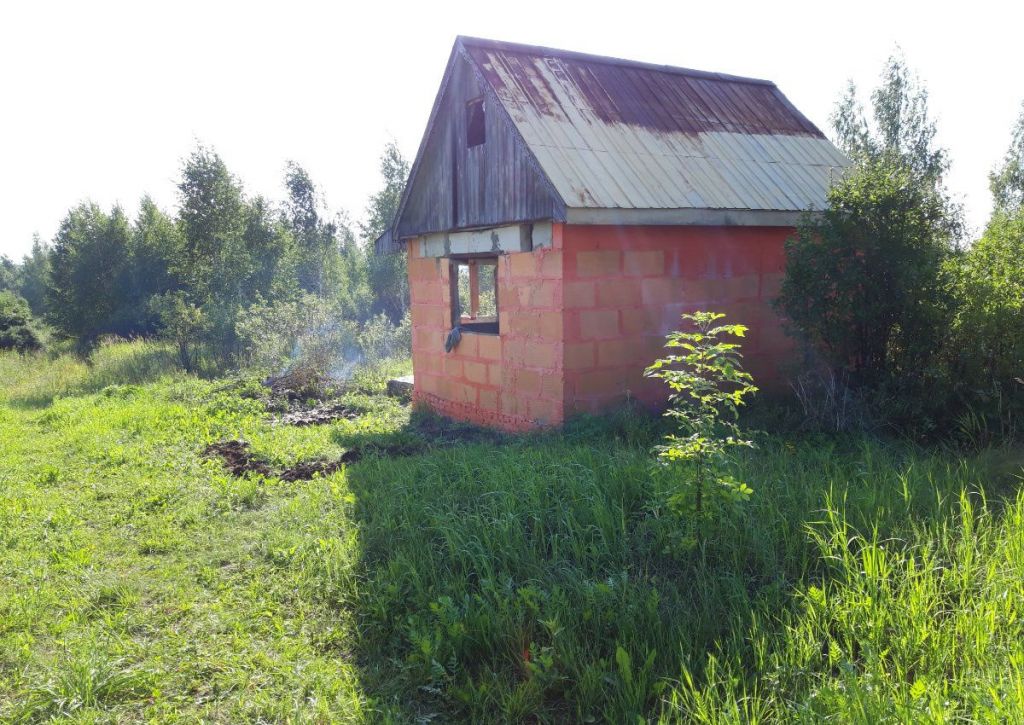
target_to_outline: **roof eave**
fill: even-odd
[[[796,227],[806,215],[820,213],[813,209],[802,210],[720,209],[686,208],[664,209],[647,208],[641,209],[572,207],[567,209],[566,223],[577,225],[644,226],[741,226]]]

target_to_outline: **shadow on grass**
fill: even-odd
[[[344,599],[359,623],[358,657],[365,691],[373,694],[380,707],[401,719],[438,717],[470,720],[626,721],[657,716],[665,689],[689,675],[699,690],[711,653],[736,664],[752,685],[757,678],[758,642],[784,637],[782,613],[797,608],[806,586],[825,582],[833,573],[808,531],[822,526],[826,504],[839,505],[850,527],[886,539],[909,538],[915,528],[948,516],[965,485],[976,483],[993,500],[1013,489],[1020,453],[977,460],[978,471],[967,471],[948,458],[897,444],[861,439],[761,440],[761,448],[739,462],[737,474],[756,491],[748,507],[709,526],[703,546],[680,546],[677,522],[661,504],[673,482],[652,467],[650,449],[659,436],[660,423],[631,411],[610,419],[585,418],[570,422],[563,431],[512,437],[418,413],[404,430],[382,435],[337,437],[338,444],[378,450],[347,471],[359,541],[358,560],[352,564],[359,585]],[[331,562],[310,570],[311,585],[330,576]],[[403,446],[400,458],[385,454],[390,446]]]

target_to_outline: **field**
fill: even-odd
[[[651,466],[661,424],[634,413],[575,421],[562,432],[507,438],[422,416],[383,396],[380,376],[359,376],[343,401],[357,416],[318,426],[273,425],[255,380],[201,380],[178,372],[167,349],[139,341],[100,348],[88,364],[70,358],[0,357],[0,720],[95,722],[571,721],[788,722],[1024,721],[1024,452],[1009,446],[967,454],[859,437],[764,434],[735,467],[756,492],[747,507],[711,526],[701,547],[680,549],[676,522],[661,505],[671,481]],[[243,438],[273,472],[233,477],[206,446]],[[325,476],[287,482],[273,471],[355,450],[362,457]]]

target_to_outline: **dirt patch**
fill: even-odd
[[[358,459],[347,452],[336,461],[316,460],[300,462],[292,466],[279,469],[273,467],[264,459],[252,453],[248,442],[239,440],[228,440],[210,444],[204,449],[203,454],[208,457],[219,457],[232,475],[241,477],[247,474],[255,474],[271,477],[276,477],[289,482],[312,479],[316,474],[325,475],[337,471],[346,463]]]
[[[292,466],[280,468],[274,468],[264,459],[254,454],[250,451],[248,442],[239,440],[227,440],[208,445],[203,452],[204,457],[219,457],[231,474],[240,477],[250,473],[279,478],[283,481],[290,482],[309,480],[318,475],[328,475],[339,470],[345,465],[358,461],[368,454],[397,457],[411,455],[421,452],[421,448],[407,443],[366,445],[345,451],[339,458],[333,460],[319,459],[298,462]]]
[[[295,410],[284,414],[275,419],[274,423],[278,425],[306,426],[327,424],[342,419],[354,420],[361,412],[340,403],[334,402],[316,406],[312,408]]]
[[[339,470],[346,461],[339,459],[334,461],[318,460],[299,462],[290,467],[283,469],[279,475],[280,479],[287,482],[291,482],[311,479],[318,475],[328,475]]]
[[[242,476],[248,473],[253,473],[268,476],[273,475],[273,470],[267,462],[251,453],[248,442],[237,440],[228,440],[207,445],[202,454],[207,457],[219,457],[232,475],[237,476]]]

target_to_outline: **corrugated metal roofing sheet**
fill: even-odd
[[[458,40],[497,96],[567,207],[593,209],[713,209],[798,211],[825,206],[827,188],[850,161],[768,81],[638,63],[569,52],[468,38]]]

